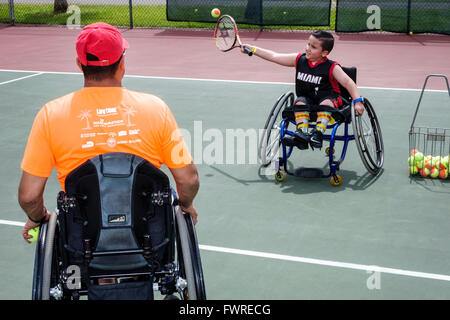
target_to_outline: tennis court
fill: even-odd
[[[195,203],[200,215],[197,230],[200,245],[208,299],[450,299],[450,293],[450,221],[449,217],[450,197],[450,180],[410,179],[407,166],[408,146],[408,132],[420,93],[419,88],[383,88],[377,83],[371,86],[367,75],[362,77],[361,93],[370,99],[380,120],[385,146],[385,165],[378,177],[371,176],[363,166],[355,145],[351,144],[340,172],[344,183],[339,187],[331,186],[328,179],[303,179],[290,176],[282,183],[276,183],[272,176],[262,176],[256,156],[259,133],[275,100],[282,94],[295,88],[287,81],[272,81],[231,78],[222,75],[205,77],[162,75],[162,71],[133,73],[138,67],[132,64],[133,54],[130,49],[130,76],[125,77],[123,85],[130,89],[156,94],[168,103],[184,133],[199,171],[201,187]],[[25,216],[17,203],[17,189],[21,172],[20,163],[28,134],[37,111],[47,101],[83,87],[83,76],[71,70],[31,67],[25,68],[13,63],[6,67],[7,55],[0,62],[1,141],[0,246],[2,277],[0,281],[0,299],[30,299],[35,245],[26,245],[21,236],[21,226],[25,221]],[[434,127],[448,127],[449,98],[447,91],[438,86],[426,92],[417,122]],[[326,168],[327,159],[322,151],[295,151],[290,165]],[[53,174],[46,188],[45,201],[48,208],[54,207],[59,185]],[[235,53],[225,56],[217,52],[213,59],[223,59],[225,65],[235,63],[241,58]],[[169,36],[161,40],[183,46],[186,37]],[[271,39],[281,47],[295,49],[290,40]],[[193,37],[195,41],[205,43],[211,39]],[[131,34],[131,49],[138,35]],[[441,72],[450,75],[448,64]],[[194,62],[194,54],[185,58]],[[67,59],[73,61],[74,51]],[[216,49],[207,47],[208,54]],[[283,69],[284,75],[293,73]],[[423,80],[428,71],[423,69]]]

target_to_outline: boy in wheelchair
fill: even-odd
[[[330,112],[321,110],[321,106],[325,109],[342,107],[345,103],[340,95],[339,84],[346,89],[352,97],[355,108],[356,115],[361,115],[364,111],[363,100],[354,81],[346,74],[338,63],[327,58],[334,45],[334,36],[328,31],[315,31],[310,36],[306,44],[305,53],[280,53],[243,43],[242,53],[246,47],[255,55],[261,58],[284,66],[296,68],[296,80],[295,84],[297,97],[294,103],[296,130],[293,136],[287,135],[283,137],[283,143],[288,146],[295,146],[301,149],[307,149],[309,144],[313,148],[321,148],[324,133],[328,124],[332,120]],[[311,112],[317,112],[316,127],[310,132],[308,131]]]

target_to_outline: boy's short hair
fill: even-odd
[[[85,78],[89,80],[96,81],[101,81],[113,77],[117,70],[119,64],[123,57],[123,54],[116,63],[106,66],[85,66],[81,64],[83,73]],[[91,54],[87,53],[87,61],[99,61],[98,57]]]
[[[330,32],[321,30],[318,30],[314,32],[313,31],[312,36],[313,36],[319,40],[321,42],[322,48],[324,51],[328,51],[329,53],[332,51],[334,44],[334,38],[332,34]]]

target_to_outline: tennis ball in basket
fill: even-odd
[[[412,149],[410,153],[410,156],[414,156],[415,154],[419,152],[420,151],[416,149]]]
[[[434,166],[431,170],[430,175],[431,178],[437,178],[439,175],[439,169],[438,169],[435,167]]]
[[[434,167],[435,167],[436,162],[431,158],[426,160],[425,160],[424,164],[426,168],[428,168],[430,170]]]
[[[429,169],[426,167],[425,167],[421,169],[420,172],[421,176],[424,177],[428,177],[430,174],[430,169]]]
[[[443,179],[447,179],[448,177],[448,169],[441,169],[439,172],[439,177]]]
[[[447,169],[449,168],[448,157],[443,157],[445,158],[442,158],[440,162],[439,167],[442,171],[442,169]]]
[[[418,174],[419,170],[420,169],[416,166],[410,166],[409,171],[410,174],[413,175],[414,175]]]
[[[420,162],[423,161],[424,157],[423,153],[419,152],[418,152],[414,154],[414,158],[416,162]]]
[[[218,8],[214,8],[213,10],[212,8],[211,15],[213,18],[217,18],[219,17],[221,12],[220,11]]]
[[[410,167],[411,166],[415,165],[415,161],[416,162],[414,158],[414,156],[410,156],[408,159],[408,163]]]
[[[28,234],[32,236],[32,238],[28,239],[31,243],[33,243],[37,241],[38,237],[39,230],[39,226],[34,228],[33,228],[28,231]]]

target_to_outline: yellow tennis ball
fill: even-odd
[[[221,13],[219,9],[218,8],[214,8],[213,10],[212,8],[211,15],[213,18],[217,18],[219,17]]]
[[[32,236],[32,238],[28,239],[31,243],[33,243],[37,241],[38,237],[39,230],[39,226],[34,228],[33,228],[28,231],[28,234]]]

